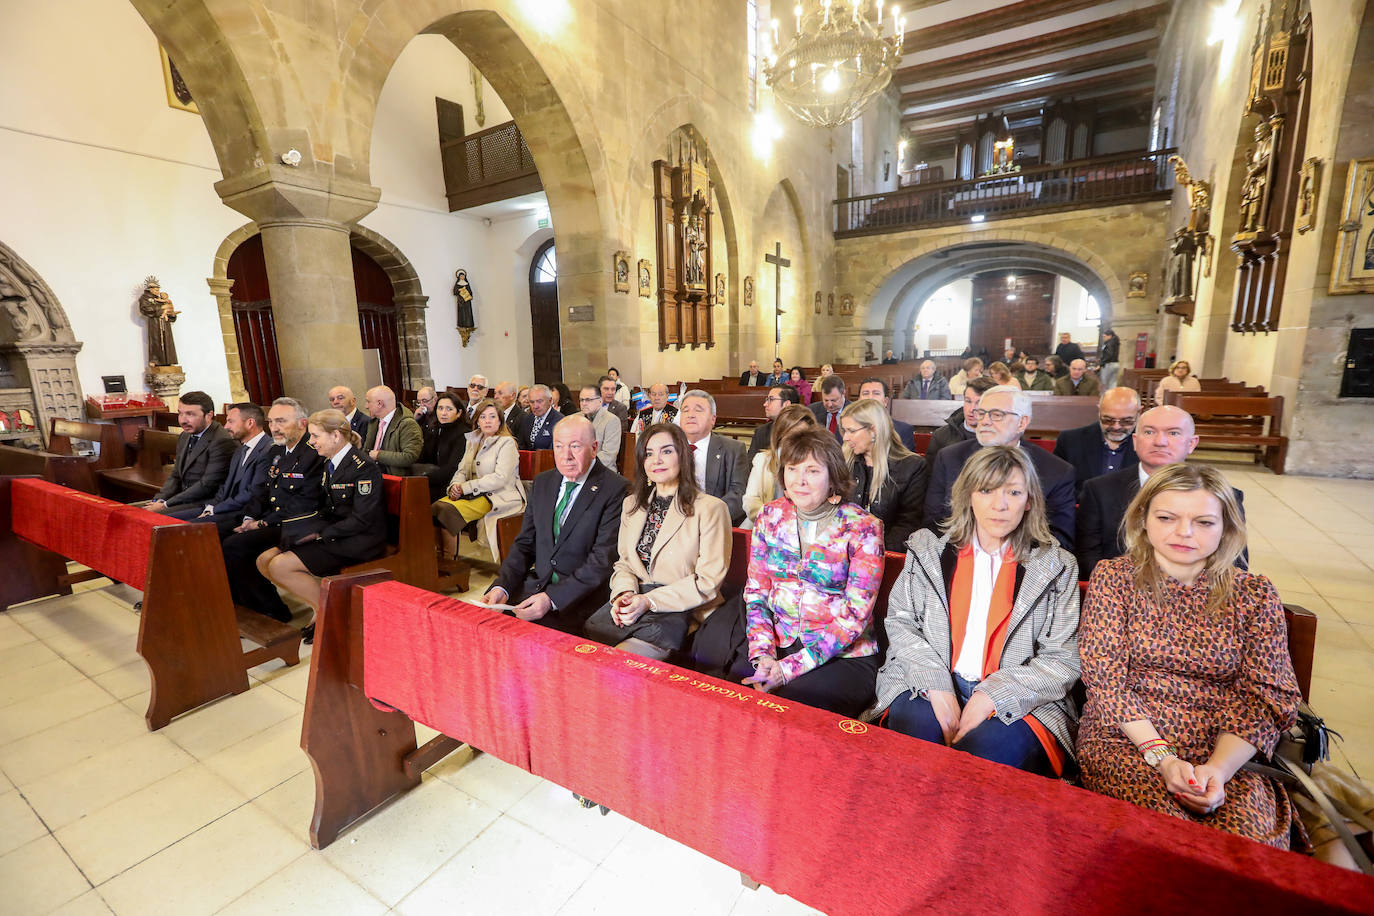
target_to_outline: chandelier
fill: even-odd
[[[856,0],[812,0],[795,5],[796,29],[790,39],[780,40],[778,20],[772,20],[774,54],[770,55],[764,72],[776,99],[802,122],[816,127],[833,128],[854,120],[890,82],[901,55],[905,22],[897,6],[891,8],[893,35],[883,37],[884,2],[861,3]]]

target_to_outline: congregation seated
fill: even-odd
[[[803,367],[795,366],[789,370],[786,384],[796,390],[801,404],[810,404],[813,399],[813,387],[811,382],[805,378]],[[819,379],[817,385],[821,384]]]
[[[637,413],[630,431],[637,434],[652,425],[673,422],[677,415],[677,408],[669,402],[669,394],[667,386],[662,383],[656,383],[650,386],[648,393],[650,405]]]
[[[789,405],[801,405],[800,397],[795,388],[785,385],[771,386],[764,400],[764,414],[767,421],[754,429],[747,452],[747,460],[752,464],[759,453],[769,448],[771,440],[772,425],[780,412]]]
[[[1138,393],[1132,388],[1112,388],[1103,393],[1098,404],[1098,422],[1060,432],[1056,438],[1053,453],[1074,466],[1077,486],[1081,490],[1087,480],[1137,464],[1132,434],[1139,418],[1141,405]]]
[[[370,417],[364,412],[357,409],[356,397],[353,391],[346,386],[336,386],[330,389],[327,396],[331,407],[341,411],[349,421],[350,427],[362,437],[366,437]]]
[[[1053,391],[1056,396],[1100,396],[1101,386],[1097,377],[1087,370],[1087,365],[1085,360],[1078,358],[1068,364],[1068,371],[1066,375],[1055,380]]]
[[[721,603],[721,587],[730,564],[732,536],[729,514],[723,501],[698,490],[693,471],[693,453],[681,428],[669,423],[650,426],[637,440],[634,481],[623,503],[618,538],[618,555],[610,579],[611,600],[588,619],[584,632],[588,637],[638,655],[663,660],[681,648],[694,616],[701,619]]]
[[[984,361],[976,356],[970,356],[964,360],[959,371],[948,382],[952,398],[960,397],[968,383],[984,375]]]
[[[463,457],[448,482],[445,495],[434,501],[431,508],[433,516],[440,527],[445,559],[456,559],[458,554],[458,537],[465,530],[475,530],[477,523],[493,510],[505,515],[524,504],[524,491],[519,479],[519,450],[516,440],[502,420],[501,410],[494,400],[485,399],[475,404],[476,428],[467,434]]]
[[[789,374],[785,368],[783,361],[779,358],[775,358],[772,364],[772,368],[770,374],[765,378],[764,383],[767,387],[771,387],[784,385],[788,384]]]
[[[1031,416],[1031,397],[1014,387],[997,386],[984,393],[978,407],[969,412],[977,423],[976,438],[945,447],[940,451],[931,468],[931,482],[926,495],[925,524],[933,527],[940,519],[949,518],[953,486],[965,464],[980,448],[999,445],[1018,445],[1035,467],[1045,498],[1048,523],[1060,545],[1071,552],[1074,546],[1075,506],[1075,480],[1073,467],[1040,447],[1028,443],[1023,437]]]
[[[412,413],[412,417],[420,427],[424,435],[428,436],[437,422],[435,411],[438,394],[432,386],[423,386],[416,392],[415,405]]]
[[[692,389],[683,394],[679,401],[678,425],[682,428],[694,453],[693,468],[698,489],[723,501],[730,513],[731,525],[740,525],[744,519],[743,498],[749,475],[745,446],[737,440],[714,433],[713,429],[717,414],[715,399],[707,392],[697,389]]]
[[[323,490],[315,513],[309,517],[284,519],[279,544],[266,550],[257,557],[258,570],[272,582],[305,602],[314,611],[319,611],[320,579],[338,573],[343,567],[380,557],[385,550],[387,533],[386,506],[382,469],[374,460],[360,453],[361,441],[342,413],[331,408],[310,415],[308,422],[309,445],[319,455],[323,466]],[[314,621],[302,630],[302,642],[313,643]]]
[[[623,503],[627,487],[625,479],[596,460],[596,443],[591,422],[581,415],[563,418],[553,430],[555,468],[534,478],[519,533],[482,601],[489,604],[510,604],[512,616],[573,634],[580,634],[587,618],[609,599],[609,581],[616,554]]]
[[[890,393],[887,383],[882,379],[875,377],[869,377],[862,380],[859,391],[859,399],[870,399],[877,402],[889,416],[889,420],[897,436],[908,451],[915,452],[916,448],[914,427],[910,424],[891,417],[890,410]]]
[[[424,443],[424,434],[408,408],[397,404],[395,393],[388,386],[377,386],[367,392],[365,402],[371,417],[362,447],[369,459],[380,465],[382,472],[398,476],[406,476],[420,457]]]
[[[597,386],[588,385],[581,388],[579,400],[582,414],[592,423],[597,446],[597,459],[609,469],[617,471],[617,461],[623,435],[621,419],[612,409],[612,405],[619,405],[614,401],[608,402],[603,399],[602,392]]]
[[[476,424],[474,416],[474,412],[477,405],[489,396],[488,382],[486,376],[479,374],[475,374],[470,377],[467,387],[468,397],[465,413],[465,419],[471,427],[475,428]]]
[[[612,366],[608,368],[605,377],[611,380],[615,383],[614,399],[629,411],[631,404],[631,394],[630,389],[621,379],[618,369]]]
[[[945,424],[931,434],[924,456],[928,466],[933,469],[937,454],[945,447],[974,439],[976,435],[977,421],[974,417],[984,393],[997,385],[992,378],[981,374],[967,383],[961,395],[963,405],[950,414]]]
[[[838,444],[840,440],[839,416],[847,404],[845,381],[838,376],[832,375],[822,378],[819,384],[821,395],[820,401],[809,405],[819,424],[834,436]]]
[[[763,506],[783,497],[781,466],[779,462],[779,446],[792,431],[804,427],[817,427],[817,420],[810,410],[798,404],[792,403],[784,406],[774,419],[767,424],[770,434],[769,446],[755,455],[752,462],[743,502],[746,517],[739,527],[750,529]]]
[[[767,377],[761,370],[757,360],[751,360],[748,368],[745,372],[741,373],[739,384],[742,387],[755,387],[765,385]]]
[[[998,386],[1013,387],[1019,390],[1023,387],[1013,374],[1008,364],[1002,361],[995,361],[988,366],[988,375]]]
[[[1052,354],[1045,358],[1045,370],[1053,379],[1057,380],[1068,375],[1068,366],[1057,356]]]
[[[882,522],[886,550],[904,551],[907,539],[923,522],[924,502],[929,480],[929,469],[924,459],[908,450],[895,434],[890,416],[876,400],[862,399],[847,406],[841,416],[844,458],[849,462],[855,483],[853,501]]]
[[[1283,604],[1270,580],[1235,568],[1246,542],[1245,523],[1230,486],[1215,468],[1174,464],[1152,474],[1129,505],[1124,522],[1127,555],[1105,561],[1093,571],[1085,599],[1079,645],[1087,698],[1077,742],[1084,787],[1173,817],[1191,820],[1283,849],[1289,848],[1293,808],[1282,784],[1240,768],[1254,756],[1272,754],[1282,732],[1295,722],[1301,698],[1288,649]]]
[[[165,514],[176,507],[202,507],[217,491],[228,475],[230,457],[238,446],[233,435],[214,419],[214,403],[205,392],[193,391],[181,396],[178,408],[178,423],[182,431],[177,441],[174,465],[166,481],[154,498],[143,506],[151,511]]]
[[[877,707],[890,729],[1044,776],[1060,776],[1073,750],[1077,711],[1070,693],[1080,674],[1076,638],[1079,622],[1079,589],[1075,557],[1056,543],[1046,520],[1044,498],[1036,471],[1026,452],[1013,446],[984,447],[966,463],[954,486],[950,516],[942,521],[943,535],[921,529],[909,542],[902,581],[891,593],[885,624],[889,643],[886,661],[877,676]]]
[[[920,365],[918,375],[907,382],[900,397],[904,399],[937,400],[952,400],[954,396],[951,392],[949,382],[937,372],[935,363],[931,360],[924,360]]]
[[[214,523],[220,528],[221,538],[238,525],[245,509],[267,482],[268,454],[271,443],[266,433],[266,418],[261,408],[251,403],[237,403],[230,406],[226,413],[225,427],[238,444],[230,458],[227,475],[217,491],[202,504],[190,504],[167,510],[166,514],[186,521],[197,520]]]
[[[532,386],[523,385],[518,388],[517,402],[523,412],[529,412],[530,408],[530,391]]]
[[[1132,501],[1149,478],[1163,468],[1185,462],[1199,442],[1193,419],[1186,411],[1174,406],[1159,406],[1144,412],[1139,418],[1132,441],[1137,463],[1086,481],[1080,493],[1076,519],[1076,550],[1081,575],[1088,578],[1101,561],[1123,555],[1128,550],[1121,533],[1122,521]],[[1233,496],[1243,515],[1243,493],[1233,488]],[[1247,567],[1246,555],[1243,550],[1237,561],[1241,568]]]
[[[553,445],[553,429],[564,418],[564,414],[554,405],[556,394],[548,385],[537,384],[531,387],[529,396],[530,412],[521,414],[518,427],[513,431],[520,449],[530,451],[551,449]]]
[[[577,397],[573,395],[567,385],[561,382],[551,385],[555,395],[555,406],[561,417],[569,417],[576,416],[580,411]]]
[[[1016,372],[1014,377],[1023,390],[1053,392],[1054,388],[1054,380],[1050,375],[1039,368],[1039,360],[1036,356],[1027,355],[1022,362],[1020,370]]]
[[[434,409],[435,421],[425,432],[424,442],[419,461],[412,467],[412,472],[426,477],[429,483],[431,502],[443,497],[466,451],[469,428],[464,418],[465,414],[455,395],[446,391],[436,396]]]
[[[1154,397],[1156,404],[1164,404],[1164,394],[1170,391],[1201,392],[1201,387],[1198,378],[1192,375],[1190,364],[1185,360],[1177,360],[1169,367],[1168,374],[1161,379],[1156,387]]]
[[[499,381],[494,388],[493,397],[502,413],[503,421],[508,428],[514,431],[517,427],[524,410],[518,402],[518,390],[516,385],[509,381]]]
[[[618,397],[620,389],[625,387],[608,375],[604,375],[599,378],[595,389],[598,393],[605,411],[614,416],[622,431],[628,429],[629,421],[628,392],[624,403]],[[586,410],[584,404],[579,400],[579,408]]]

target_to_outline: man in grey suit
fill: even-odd
[[[696,483],[701,491],[724,500],[730,512],[732,525],[739,526],[744,519],[743,498],[748,478],[749,470],[744,443],[712,433],[716,415],[715,399],[708,393],[697,388],[686,392],[678,401],[678,422],[692,447]]]
[[[615,398],[619,383],[608,375],[602,375],[598,381],[597,387],[605,407],[620,423],[623,429],[628,429],[629,423],[629,412],[627,407]]]
[[[910,380],[905,386],[901,395],[902,399],[941,400],[953,400],[947,379],[938,373],[935,363],[928,359],[920,364],[918,376]]]
[[[592,423],[597,446],[596,458],[610,470],[618,472],[617,462],[623,434],[621,424],[601,397],[601,392],[597,386],[587,385],[580,389],[579,401],[582,412]]]
[[[231,433],[214,420],[214,402],[205,392],[193,391],[181,396],[178,411],[178,421],[183,433],[177,443],[175,462],[169,477],[154,499],[144,506],[151,511],[166,514],[167,510],[182,506],[203,505],[215,494],[228,475],[230,459],[238,445]]]
[[[266,418],[260,406],[249,403],[238,403],[228,407],[225,427],[239,444],[231,458],[227,475],[217,492],[202,504],[187,504],[167,511],[167,515],[187,521],[196,520],[212,522],[220,526],[222,538],[240,523],[244,510],[257,492],[265,488],[268,470],[268,451],[273,443],[266,432]]]

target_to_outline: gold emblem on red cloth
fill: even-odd
[[[598,646],[591,644],[581,644],[574,648],[576,652],[583,654],[587,654],[596,653]]]
[[[840,729],[846,733],[858,735],[865,734],[869,729],[868,725],[859,721],[850,719],[843,719],[838,724]]]

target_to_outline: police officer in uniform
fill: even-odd
[[[338,573],[343,567],[377,558],[385,551],[387,523],[381,466],[361,452],[361,440],[340,411],[329,409],[312,414],[308,423],[310,444],[324,461],[320,476],[323,492],[317,516],[284,525],[281,544],[258,555],[257,568],[272,581],[318,610],[320,578]],[[303,642],[313,643],[314,622],[303,629]]]
[[[322,458],[304,442],[306,431],[306,410],[292,398],[278,398],[270,408],[268,424],[274,443],[268,453],[268,475],[265,487],[256,493],[236,526],[229,530],[221,529],[223,551],[233,599],[239,605],[283,622],[291,621],[291,613],[274,586],[258,570],[255,559],[266,550],[278,546],[282,538],[283,522],[316,516],[321,500]]]

